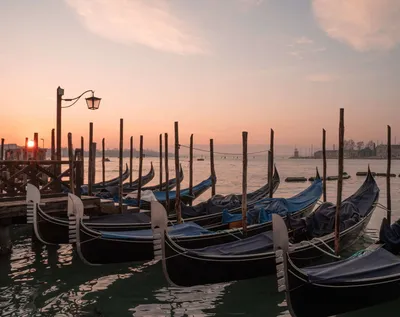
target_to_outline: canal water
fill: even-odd
[[[191,316],[195,317],[210,316],[289,316],[284,296],[276,291],[276,280],[274,276],[242,281],[188,288],[169,287],[164,278],[160,263],[150,262],[100,266],[88,266],[82,263],[76,255],[71,245],[45,246],[31,239],[31,228],[27,225],[13,227],[13,250],[10,256],[0,258],[0,316],[121,316]],[[274,197],[289,197],[308,187],[310,183],[287,183],[283,180],[289,176],[314,176],[316,165],[322,171],[321,160],[295,160],[276,158],[276,164],[281,177],[281,183]],[[241,193],[241,159],[216,157],[215,165],[217,177],[217,193]],[[344,181],[343,197],[351,196],[364,181],[364,177],[355,176],[357,171],[366,171],[369,163],[374,172],[386,172],[386,162],[379,160],[345,160],[345,172],[351,175],[350,179]],[[259,157],[249,158],[248,181],[248,191],[254,190],[267,182],[266,159]],[[386,212],[380,209],[376,209],[368,227],[366,234],[350,251],[354,251],[370,244],[377,235],[377,231]],[[375,316],[398,316],[399,301],[343,315],[364,317]],[[400,177],[392,178],[392,199],[393,219],[400,217]],[[209,176],[209,164],[207,160],[194,162],[194,183],[199,182]],[[111,161],[106,163],[106,178],[116,177],[118,170],[118,159],[110,157]],[[327,182],[328,201],[336,202],[336,181]],[[385,178],[376,178],[381,191],[380,202],[386,204]],[[337,160],[328,160],[328,175],[337,175]],[[182,189],[188,186],[188,165],[187,158],[182,158],[185,176]],[[392,161],[392,169],[394,173],[400,174],[400,161]],[[144,163],[144,173],[149,171],[151,158],[145,158]],[[96,178],[100,182],[101,174],[101,164],[98,160]],[[158,182],[158,160],[154,159],[156,174],[153,184]],[[207,191],[197,201],[207,200],[211,194]],[[134,177],[137,178],[137,162],[135,162]],[[175,175],[171,169],[170,175]]]

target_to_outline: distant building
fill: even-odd
[[[387,158],[387,145],[385,145],[381,144],[381,145],[376,146],[376,156],[382,158]],[[392,158],[400,158],[400,145],[391,145]]]
[[[363,158],[365,158],[375,156],[375,151],[373,149],[367,148],[365,148],[358,151],[358,157]]]
[[[334,159],[338,157],[338,151],[334,150],[326,150],[326,158],[329,159]],[[323,151],[321,150],[314,153],[314,158],[317,159],[322,159],[323,157]]]
[[[299,152],[297,148],[295,148],[294,153],[294,158],[299,158]]]
[[[5,160],[23,160],[27,159],[28,160],[33,158],[34,150],[34,148],[27,148],[26,150],[24,146],[19,146],[16,144],[5,144],[4,147],[5,154],[4,157]],[[46,160],[46,155],[47,149],[39,148],[38,147],[37,159],[40,160]]]
[[[361,151],[353,150],[344,150],[344,158],[348,159],[351,158],[367,157],[367,153],[370,153],[366,151],[362,153],[363,156],[361,156],[361,155],[362,149]],[[326,158],[329,159],[337,159],[338,157],[338,150],[326,150]],[[321,150],[314,153],[314,158],[317,159],[321,159],[323,158],[323,154],[322,150]]]

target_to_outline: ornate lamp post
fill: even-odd
[[[64,91],[61,87],[57,87],[57,112],[56,135],[56,149],[57,147],[56,159],[61,162],[61,108],[67,108],[71,107],[76,103],[77,103],[82,96],[89,92],[93,93],[91,97],[86,98],[86,103],[89,110],[95,110],[99,109],[101,98],[95,97],[93,90],[89,90],[85,91],[77,97],[73,98],[69,98],[63,99]],[[69,101],[67,102],[74,101],[70,105],[62,106],[62,101]],[[61,163],[58,167],[58,174],[62,173],[61,172]]]

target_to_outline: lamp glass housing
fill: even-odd
[[[101,98],[95,97],[93,94],[93,96],[86,98],[86,100],[87,106],[89,110],[95,110],[99,109]]]

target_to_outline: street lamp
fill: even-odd
[[[41,138],[42,143],[42,147],[44,150],[44,138]]]
[[[57,153],[56,157],[58,161],[61,161],[61,108],[67,108],[71,107],[76,103],[77,103],[84,94],[91,92],[93,96],[86,98],[86,103],[89,110],[97,110],[100,105],[101,98],[95,97],[93,90],[89,90],[85,91],[77,97],[73,98],[63,99],[64,91],[61,87],[57,87],[57,120],[56,133],[57,139],[56,141]],[[72,105],[62,106],[62,101],[73,101]],[[61,173],[61,165],[59,165],[59,173]]]

